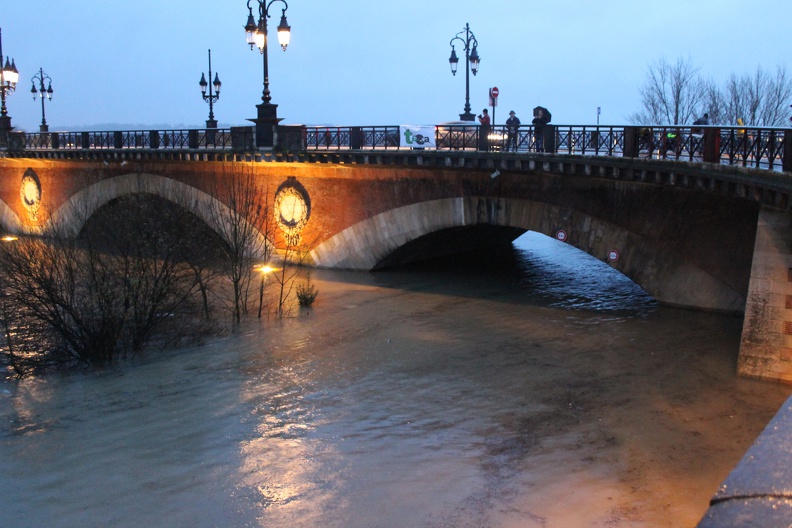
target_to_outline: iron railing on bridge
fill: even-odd
[[[534,153],[629,157],[706,162],[792,172],[792,149],[784,148],[792,142],[792,129],[755,127],[623,126],[548,125],[543,134],[531,125],[519,127],[511,142],[504,124],[491,127],[486,139],[480,137],[480,126],[472,124],[445,124],[429,127],[434,129],[434,142],[422,147],[406,146],[402,140],[402,126],[291,126],[282,128],[297,129],[298,142],[289,145],[287,150],[329,151],[352,150],[418,150],[461,151],[484,150],[491,152]],[[196,129],[13,133],[13,141],[9,141],[9,150],[35,151],[42,150],[119,150],[139,149],[162,150],[211,150],[254,151],[254,127],[234,127],[225,129]]]
[[[634,157],[716,163],[774,170],[792,171],[792,150],[784,149],[787,143],[792,144],[792,128],[729,127],[712,126],[702,127],[678,126],[591,126],[559,125],[547,126],[543,133],[530,126],[520,126],[511,142],[506,127],[502,125],[491,127],[486,141],[481,141],[479,125],[472,124],[436,125],[433,150],[485,150],[493,152],[544,153],[602,156]],[[305,127],[305,148],[312,150],[358,150],[397,149],[424,150],[428,147],[403,146],[400,141],[400,126],[386,126],[382,127]]]
[[[48,150],[52,149],[71,150],[121,149],[232,149],[232,137],[230,129],[177,129],[175,130],[156,130],[63,132],[31,133],[24,134],[24,150]]]

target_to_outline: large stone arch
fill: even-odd
[[[24,225],[19,217],[13,209],[7,205],[4,201],[0,200],[0,228],[12,233],[20,234],[26,231]]]
[[[222,237],[224,229],[217,223],[232,218],[231,214],[223,214],[229,211],[229,207],[203,191],[179,181],[148,173],[131,173],[99,181],[84,188],[72,196],[53,213],[45,229],[54,227],[60,233],[66,236],[76,236],[90,217],[100,208],[116,198],[133,194],[151,194],[167,200],[195,214]],[[256,228],[254,229],[261,241],[266,241],[266,237]]]
[[[745,307],[745,292],[739,292],[681,255],[621,227],[594,217],[554,205],[529,200],[477,197],[467,197],[427,201],[387,211],[348,227],[312,250],[311,254],[314,264],[321,267],[370,270],[398,248],[425,235],[446,229],[481,225],[500,226],[538,232],[553,237],[562,229],[566,235],[566,242],[611,265],[635,282],[656,299],[663,303],[739,313]],[[609,259],[609,255],[618,255],[617,261]]]

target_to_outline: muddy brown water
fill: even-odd
[[[735,378],[742,317],[659,307],[646,294],[602,263],[538,234],[523,238],[505,271],[490,254],[477,260],[374,274],[314,270],[311,277],[320,292],[315,306],[288,319],[250,322],[241,334],[198,347],[149,355],[99,372],[41,377],[3,384],[0,394],[0,526],[7,527],[498,527],[693,527],[705,512],[710,497],[788,396],[790,387]]]

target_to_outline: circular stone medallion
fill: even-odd
[[[278,189],[275,196],[274,205],[274,214],[277,222],[281,229],[289,236],[298,236],[306,224],[310,216],[310,198],[302,185],[293,177],[289,177]]]
[[[38,215],[38,210],[40,205],[42,192],[40,182],[34,170],[28,169],[23,176],[20,189],[20,196],[24,206],[28,212],[32,219],[36,219]]]

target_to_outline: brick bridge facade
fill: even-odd
[[[788,211],[792,189],[783,173],[705,164],[644,159],[453,152],[396,152],[388,153],[314,153],[262,159],[261,155],[220,153],[118,156],[108,155],[77,159],[19,157],[0,158],[0,222],[7,233],[34,233],[53,222],[61,222],[75,235],[92,213],[115,198],[128,194],[148,193],[170,200],[209,221],[208,209],[216,182],[243,174],[254,174],[283,227],[274,238],[275,247],[282,247],[297,234],[311,264],[322,267],[369,270],[454,251],[510,242],[528,230],[561,239],[624,273],[660,302],[693,308],[746,313],[738,365],[741,375],[792,382],[792,217]]]

